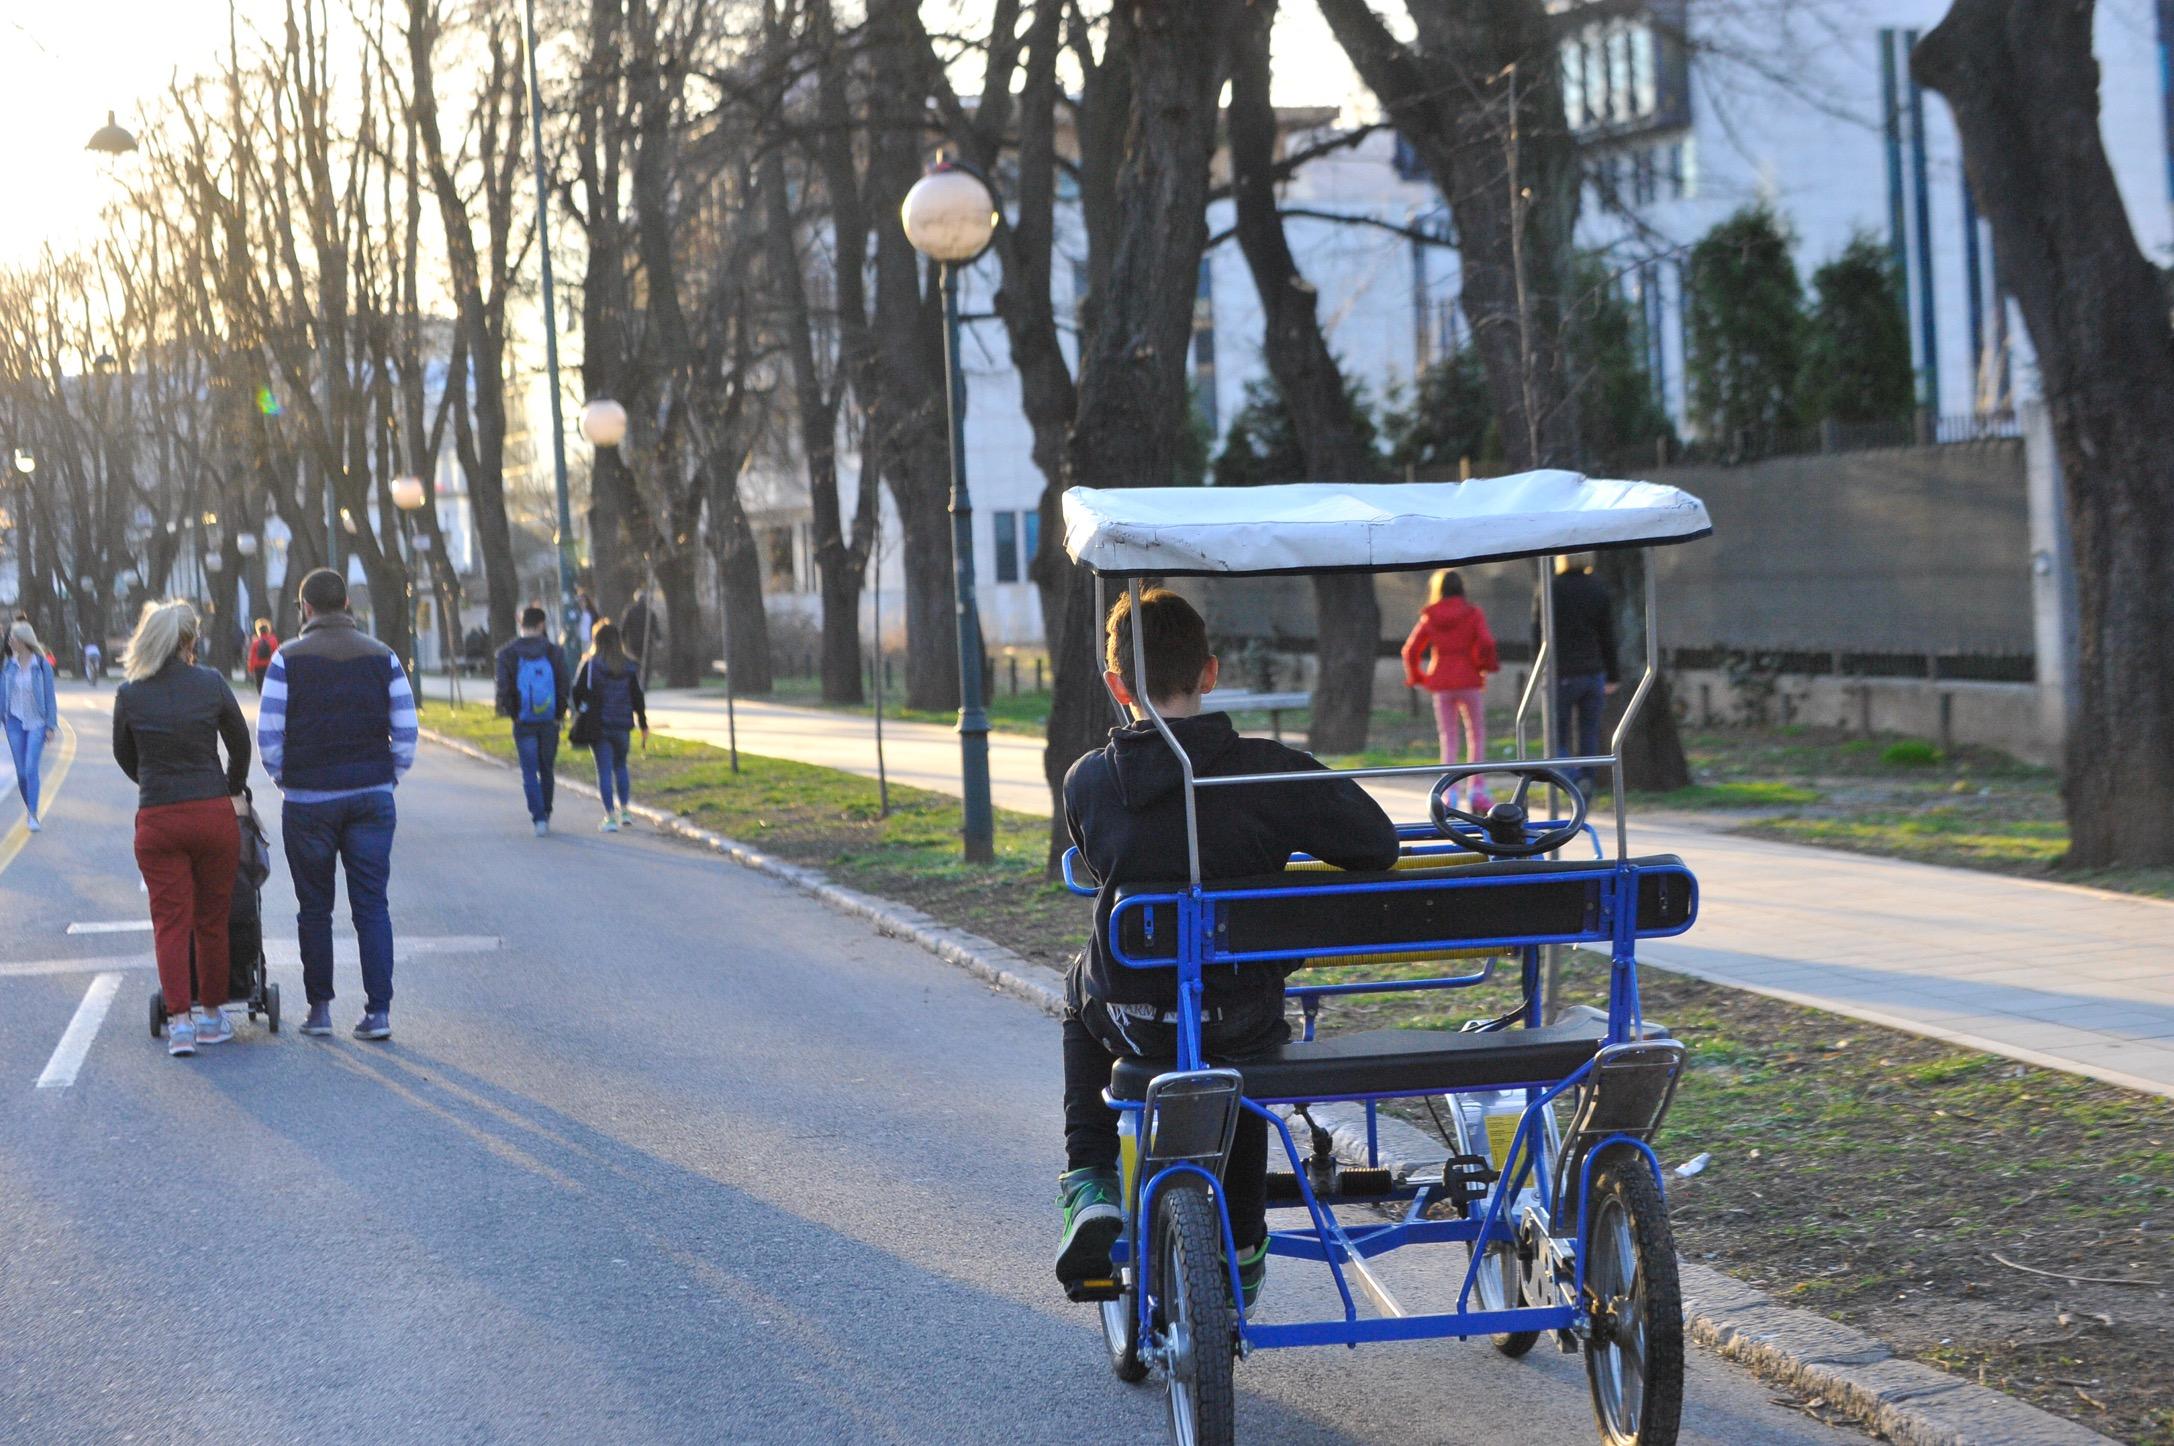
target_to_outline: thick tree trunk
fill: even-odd
[[[1186,5],[1119,6],[1111,16],[1108,46],[1129,70],[1130,117],[1124,151],[1115,171],[1113,213],[1119,227],[1110,254],[1108,285],[1096,301],[1092,332],[1083,347],[1075,420],[1067,448],[1066,474],[1074,482],[1102,486],[1160,482],[1173,474],[1177,441],[1189,406],[1187,366],[1199,261],[1205,247],[1209,168],[1219,118],[1218,98],[1230,67],[1233,36],[1244,0],[1194,0]],[[1056,800],[1072,763],[1103,740],[1109,717],[1095,666],[1079,665],[1098,656],[1091,580],[1076,567],[1044,586],[1045,622],[1053,656],[1060,656],[1044,755],[1045,776]],[[1053,811],[1050,858],[1052,868],[1067,845],[1061,806]],[[1057,530],[1055,499],[1045,494],[1042,523],[1046,536]]]
[[[758,546],[739,501],[735,479],[721,479],[713,470],[708,493],[708,531],[718,570],[724,626],[726,661],[739,696],[763,696],[773,692],[774,680]]]
[[[2079,585],[2078,683],[2062,786],[2071,839],[2068,863],[2082,868],[2174,864],[2174,668],[2167,664],[2168,601],[2174,594],[2174,344],[2160,273],[2138,249],[2101,137],[2093,3],[2049,5],[2036,0],[1959,0],[1912,57],[1913,74],[1949,100],[1962,139],[1965,167],[2032,339],[2063,473]]]
[[[1270,96],[1270,39],[1275,10],[1273,2],[1253,5],[1240,25],[1233,66],[1229,126],[1239,240],[1262,302],[1265,321],[1264,354],[1310,473],[1316,480],[1353,482],[1382,481],[1382,470],[1318,320],[1316,291],[1300,274],[1282,226],[1274,178],[1276,119]],[[1333,575],[1314,578],[1318,678],[1312,700],[1310,746],[1317,752],[1349,752],[1364,748],[1369,730],[1380,615],[1371,575]]]
[[[905,672],[905,707],[930,710],[957,709],[960,695],[950,518],[942,494],[931,495],[934,489],[895,476],[892,487],[903,530],[904,616],[908,647]]]
[[[700,605],[695,548],[688,546],[673,550],[656,559],[654,573],[665,600],[666,620],[666,684],[672,687],[694,687],[706,669],[706,633]]]

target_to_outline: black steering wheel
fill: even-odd
[[[1430,790],[1431,817],[1440,835],[1494,859],[1528,858],[1552,852],[1572,842],[1582,831],[1587,815],[1587,799],[1568,774],[1553,765],[1507,762],[1458,766],[1445,770]],[[1490,773],[1516,773],[1521,780],[1511,799],[1496,804],[1483,816],[1451,806],[1452,787],[1466,778]],[[1565,791],[1573,802],[1570,819],[1528,840],[1526,798],[1535,781],[1544,781]]]

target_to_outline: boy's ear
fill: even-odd
[[[1122,706],[1134,706],[1136,701],[1124,681],[1121,673],[1115,670],[1107,670],[1104,676],[1108,687]]]
[[[1203,695],[1213,691],[1217,685],[1219,677],[1219,658],[1211,654],[1201,672],[1197,691]]]

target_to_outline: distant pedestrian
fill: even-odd
[[[632,730],[638,725],[646,748],[649,734],[644,693],[637,670],[623,649],[620,630],[607,619],[596,624],[593,644],[574,681],[570,700],[583,717],[577,720],[573,742],[592,748],[605,815],[599,829],[609,833],[631,825],[629,752]]]
[[[226,1042],[234,1032],[223,1011],[229,988],[229,918],[240,853],[238,815],[248,808],[245,790],[252,756],[248,728],[230,686],[216,671],[197,665],[200,621],[188,602],[172,601],[147,604],[124,657],[124,682],[115,697],[112,742],[115,761],[140,790],[133,846],[148,896],[170,1056],[191,1056],[199,1046]],[[218,761],[221,741],[226,751],[225,766]]]
[[[285,794],[281,832],[298,900],[298,935],[310,1012],[301,1032],[322,1037],[331,1033],[330,1005],[335,996],[331,923],[337,865],[345,874],[350,910],[358,941],[366,1007],[353,1035],[362,1040],[389,1040],[394,948],[386,891],[397,818],[393,791],[414,760],[419,725],[409,681],[392,650],[363,632],[348,609],[347,582],[338,572],[318,568],[303,579],[300,590],[302,632],[275,652],[265,683],[257,737],[266,769]]]
[[[1598,756],[1607,697],[1617,691],[1620,681],[1613,602],[1604,583],[1594,574],[1592,554],[1577,554],[1559,558],[1552,584],[1556,689],[1554,745],[1557,756]],[[1594,768],[1577,769],[1579,783],[1589,796],[1593,792]],[[1536,649],[1541,637],[1540,613],[1536,602],[1532,634]]]
[[[258,618],[255,622],[255,631],[247,650],[245,663],[252,682],[259,694],[263,694],[266,675],[280,642],[269,619]]]
[[[1426,689],[1432,696],[1443,764],[1478,763],[1486,759],[1484,679],[1500,668],[1497,646],[1483,612],[1466,598],[1463,582],[1453,569],[1440,569],[1430,578],[1427,602],[1401,651],[1408,686]],[[1469,805],[1473,812],[1484,812],[1492,806],[1483,782],[1477,775],[1470,780]],[[1461,723],[1463,738],[1460,750],[1457,737]]]
[[[585,653],[592,645],[595,627],[602,619],[590,594],[585,589],[576,592],[575,631],[571,645]]]
[[[84,640],[82,648],[82,673],[85,681],[92,686],[97,686],[102,679],[104,661],[102,647],[94,637]]]
[[[499,714],[511,719],[528,807],[536,836],[547,836],[554,803],[556,758],[572,680],[564,650],[547,637],[548,615],[540,606],[529,606],[520,617],[520,636],[500,650],[496,657],[496,701]]]
[[[26,825],[29,832],[39,833],[40,771],[45,744],[58,736],[59,725],[54,669],[48,653],[41,645],[30,622],[19,618],[10,628],[6,660],[0,667],[0,709],[4,709],[4,726],[18,791],[27,810]]]
[[[619,621],[622,643],[627,654],[641,670],[645,683],[649,675],[649,668],[664,640],[662,627],[644,593],[637,591],[632,602]]]

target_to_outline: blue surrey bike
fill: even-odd
[[[1583,1350],[1600,1437],[1611,1446],[1667,1446],[1678,1437],[1685,1351],[1675,1254],[1653,1137],[1673,1099],[1685,1046],[1644,1026],[1638,991],[1637,941],[1683,934],[1697,917],[1697,882],[1678,857],[1628,855],[1620,747],[1655,677],[1657,621],[1652,567],[1645,588],[1645,671],[1603,756],[1525,758],[1525,718],[1536,696],[1548,736],[1554,636],[1550,589],[1541,586],[1542,642],[1518,708],[1517,760],[1484,764],[1195,778],[1167,723],[1146,706],[1184,772],[1189,879],[1112,887],[1106,924],[1112,957],[1125,967],[1176,973],[1178,1057],[1119,1062],[1105,1096],[1119,1119],[1126,1223],[1106,1280],[1087,1283],[1079,1298],[1099,1300],[1109,1359],[1120,1380],[1163,1378],[1174,1438],[1183,1446],[1225,1446],[1234,1440],[1234,1361],[1255,1349],[1484,1336],[1514,1358],[1552,1331],[1565,1351]],[[1404,570],[1531,557],[1598,549],[1687,542],[1712,530],[1703,504],[1675,488],[1553,471],[1456,484],[1266,486],[1241,490],[1072,488],[1064,497],[1066,551],[1105,585],[1122,579],[1137,606],[1142,577]],[[1302,858],[1271,877],[1203,882],[1199,864],[1198,790],[1235,785],[1291,786],[1350,776],[1427,779],[1430,819],[1405,826],[1398,868],[1347,874]],[[1270,1254],[1325,1264],[1342,1309],[1329,1319],[1259,1323],[1244,1312],[1222,1180],[1241,1111],[1262,1116],[1289,1163],[1269,1176]],[[1436,978],[1288,985],[1305,1021],[1302,1036],[1265,1056],[1219,1066],[1201,1050],[1202,970],[1215,966],[1378,963],[1454,959],[1480,961]],[[1468,988],[1492,978],[1498,960],[1517,962],[1522,1002],[1510,1013],[1453,1031],[1381,1030],[1315,1035],[1322,1001],[1351,993]],[[1376,1116],[1382,1100],[1438,1097],[1448,1104],[1449,1155],[1441,1167],[1400,1178],[1381,1163]],[[1416,1310],[1395,1298],[1375,1262],[1402,1247],[1456,1242],[1466,1251],[1456,1297]],[[1551,945],[1604,947],[1611,961],[1608,1009],[1554,1019]],[[1605,857],[1573,773],[1606,768],[1613,779],[1616,849]],[[1343,1160],[1313,1111],[1328,1102],[1357,1102],[1365,1121],[1364,1160]],[[1455,784],[1480,772],[1516,776],[1515,794],[1483,815],[1458,808]],[[1596,857],[1571,861],[1561,851],[1584,839]],[[1536,806],[1534,784],[1566,807]]]

